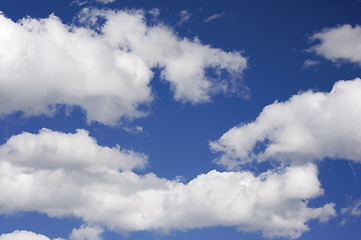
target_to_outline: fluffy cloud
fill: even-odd
[[[265,107],[255,121],[232,128],[218,140],[210,143],[212,150],[222,153],[217,162],[231,168],[256,160],[260,162],[270,159],[275,159],[279,161],[296,161],[300,162],[318,160],[328,157],[335,159],[344,158],[361,163],[361,130],[359,126],[361,117],[361,78],[349,81],[340,81],[335,83],[331,91],[327,93],[308,91],[294,96],[285,102],[277,102]]]
[[[324,193],[317,178],[317,167],[312,164],[293,166],[278,170],[269,171],[259,175],[255,175],[248,171],[238,172],[219,172],[214,170],[198,176],[187,183],[160,178],[153,174],[138,175],[130,171],[118,171],[120,165],[116,156],[125,157],[115,149],[97,147],[84,131],[80,130],[75,134],[68,134],[53,132],[49,130],[43,130],[37,135],[25,133],[13,137],[0,147],[0,214],[7,214],[25,211],[36,211],[48,214],[51,217],[62,217],[73,216],[81,219],[86,223],[123,233],[142,230],[155,230],[165,232],[172,230],[181,230],[211,226],[233,226],[245,231],[262,231],[265,236],[280,236],[296,238],[309,229],[306,222],[313,218],[325,221],[335,214],[333,203],[317,208],[308,208],[307,201]],[[73,231],[72,239],[81,239],[90,234],[96,239],[101,232],[99,228],[83,227]],[[95,153],[94,159],[86,150]],[[54,139],[50,139],[51,134]]]
[[[0,240],[50,240],[49,238],[43,235],[34,233],[29,231],[21,230],[23,231],[16,230],[15,232],[0,235]]]
[[[328,28],[324,29],[320,32],[315,34],[311,37],[311,40],[317,40],[321,42],[319,43],[309,49],[319,55],[331,61],[336,62],[340,60],[345,60],[350,62],[355,63],[361,66],[361,26],[356,25],[354,28],[350,25],[346,24],[345,25],[339,26],[332,28]]]
[[[100,235],[104,232],[103,231],[101,228],[97,227],[81,226],[81,228],[77,229],[73,229],[73,230],[69,238],[71,240],[100,240],[102,239]]]
[[[242,72],[246,67],[246,59],[238,52],[227,52],[201,44],[199,40],[191,40],[179,37],[168,27],[159,23],[152,26],[147,26],[144,14],[140,11],[102,11],[85,9],[80,15],[79,20],[84,27],[63,24],[54,14],[44,19],[25,18],[16,23],[0,14],[0,114],[8,114],[19,110],[28,115],[51,114],[58,104],[75,105],[81,106],[86,112],[88,122],[97,121],[106,124],[115,124],[123,118],[133,118],[145,116],[144,107],[152,101],[152,92],[149,84],[153,76],[152,68],[160,68],[164,80],[169,82],[177,100],[195,103],[209,101],[212,95],[219,92],[232,92],[236,85],[240,93],[244,88],[241,77]],[[104,20],[102,25],[92,23],[100,19]],[[214,69],[209,75],[209,69]]]
[[[147,157],[143,154],[136,153],[128,150],[120,150],[119,146],[111,148],[99,146],[94,139],[89,136],[87,131],[83,130],[79,130],[74,134],[68,134],[52,131],[47,129],[43,129],[37,134],[25,133],[11,137],[5,144],[0,147],[0,157],[1,161],[5,161],[22,166],[39,169],[56,169],[60,168],[69,170],[73,170],[85,168],[102,167],[110,168],[118,170],[130,170],[136,168],[143,168],[147,162]]]

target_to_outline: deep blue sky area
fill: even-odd
[[[316,33],[348,24],[354,27],[361,25],[361,0],[321,0],[307,1],[284,0],[277,1],[261,0],[225,0],[221,1],[201,0],[197,1],[153,0],[117,0],[107,4],[93,0],[76,1],[70,0],[1,0],[0,9],[5,17],[15,22],[27,17],[37,19],[46,18],[53,13],[64,24],[77,27],[76,17],[83,8],[109,10],[127,10],[142,9],[148,26],[163,24],[180,39],[199,40],[200,44],[227,52],[238,52],[247,59],[247,68],[238,76],[242,89],[249,95],[221,93],[212,94],[208,102],[197,103],[177,100],[174,96],[174,87],[161,76],[161,68],[153,68],[153,76],[149,84],[153,99],[144,105],[148,115],[138,118],[123,118],[113,126],[94,121],[87,124],[87,111],[81,105],[74,106],[69,110],[64,102],[59,102],[53,114],[27,114],[21,109],[15,109],[10,113],[1,112],[0,125],[0,144],[4,145],[12,136],[27,132],[38,134],[42,128],[64,133],[75,133],[77,129],[86,129],[99,146],[113,147],[119,145],[120,149],[126,149],[145,154],[149,160],[144,169],[133,171],[141,176],[151,172],[162,179],[172,180],[179,178],[185,184],[201,174],[206,174],[214,169],[220,172],[250,171],[256,176],[267,170],[271,171],[277,163],[250,164],[236,169],[230,169],[216,162],[221,153],[213,151],[209,142],[216,141],[233,127],[253,122],[267,105],[288,100],[291,96],[311,90],[315,92],[330,92],[336,81],[351,80],[361,76],[361,49],[355,49],[358,60],[352,61],[346,58],[335,61],[308,49],[321,41],[309,39]],[[74,240],[152,239],[156,240],[199,239],[234,239],[257,240],[269,238],[262,229],[237,230],[238,224],[230,222],[212,224],[208,226],[173,229],[165,233],[156,229],[129,232],[113,231],[105,224],[72,216],[71,212],[58,217],[49,216],[47,212],[24,206],[20,209],[12,208],[0,201],[0,239],[13,240],[2,236],[20,229],[44,235],[51,239],[60,238]],[[301,233],[299,240],[323,239],[336,240],[340,239],[357,240],[361,237],[361,159],[348,159],[339,154],[337,158],[318,159],[314,162],[318,170],[318,179],[324,192],[316,197],[302,199],[308,206],[317,208],[329,203],[335,203],[335,214],[329,221],[321,222],[317,219],[304,220],[309,230]],[[99,238],[69,236],[73,230],[85,225],[101,227],[104,231]],[[356,213],[347,215],[345,209],[356,205]],[[0,191],[0,198],[16,202],[19,200],[3,195]],[[156,21],[148,11],[159,9]],[[0,68],[5,69],[1,62],[5,55],[0,47]],[[9,104],[4,96],[0,103],[5,106]],[[313,65],[305,66],[305,60],[314,61]],[[0,81],[4,82],[9,81],[1,74]],[[353,111],[361,112],[356,103]],[[0,23],[0,36],[5,29]],[[35,96],[38,92],[24,89]],[[182,10],[188,17],[182,20]],[[361,30],[357,39],[361,42]],[[27,88],[19,83],[18,88]],[[359,132],[360,124],[354,132]],[[58,56],[52,56],[55,62]],[[226,202],[229,196],[223,196]],[[327,129],[331,132],[338,129]],[[280,236],[269,236],[276,239]],[[41,89],[42,85],[34,87]]]

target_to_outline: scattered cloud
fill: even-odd
[[[2,14],[0,16],[0,71],[0,114],[9,114],[15,111],[23,111],[26,116],[52,113],[58,104],[77,105],[85,109],[88,123],[95,121],[110,125],[116,124],[123,118],[131,119],[145,116],[148,112],[143,110],[153,99],[150,82],[153,77],[152,69],[157,68],[161,69],[161,77],[170,84],[175,100],[184,102],[199,103],[210,101],[213,95],[222,92],[241,92],[247,89],[242,80],[242,74],[247,65],[247,60],[238,52],[228,52],[202,44],[198,39],[191,40],[177,36],[171,28],[160,23],[148,27],[143,11],[120,11],[83,9],[78,19],[82,27],[64,24],[54,14],[44,19],[25,18],[16,23]],[[98,25],[96,19],[104,18],[104,24]],[[216,73],[211,76],[207,73],[210,68]]]
[[[325,158],[346,159],[361,163],[361,130],[359,126],[361,115],[361,79],[358,78],[350,81],[340,81],[335,83],[331,91],[327,93],[308,91],[294,96],[285,102],[276,102],[265,107],[255,121],[232,128],[218,140],[210,143],[211,149],[216,152],[220,152],[220,156],[216,161],[230,169],[236,168],[240,165],[254,161],[260,162],[271,159],[283,162],[306,162]]]
[[[75,4],[79,6],[81,6],[89,2],[87,1],[89,0],[73,0],[71,4]]]
[[[182,10],[179,14],[180,18],[182,18],[178,21],[177,25],[180,26],[184,24],[186,22],[190,20],[191,16],[191,14],[186,10]]]
[[[69,238],[69,240],[102,240],[101,234],[103,233],[103,229],[102,229],[98,227],[92,227],[83,225],[78,229],[73,229],[73,230]]]
[[[153,8],[147,12],[150,14],[155,18],[157,18],[160,14],[161,10],[158,8]]]
[[[342,214],[354,217],[360,217],[361,215],[361,199],[357,199],[356,201],[353,201],[351,205],[345,208],[342,208],[341,211]]]
[[[320,64],[320,61],[310,59],[306,59],[303,64],[303,68],[308,68],[316,66]]]
[[[323,57],[333,62],[345,61],[357,64],[361,66],[361,26],[356,25],[355,28],[348,24],[343,25],[332,28],[328,28],[324,29],[320,32],[315,34],[310,39],[314,41],[319,41],[319,43],[311,47],[308,51],[314,52],[318,55]]]
[[[98,2],[106,4],[111,3],[117,1],[115,0],[96,0],[96,2]]]
[[[77,217],[94,227],[84,226],[71,232],[71,240],[79,240],[91,235],[93,240],[98,240],[103,228],[122,233],[144,230],[153,230],[164,232],[214,226],[233,226],[243,231],[260,231],[266,236],[296,238],[309,229],[306,223],[312,219],[326,221],[335,215],[334,204],[330,203],[318,208],[307,207],[308,200],[323,194],[317,174],[317,167],[312,164],[287,167],[283,169],[268,171],[257,176],[248,171],[238,172],[219,172],[214,170],[198,176],[187,183],[161,178],[152,173],[140,175],[130,171],[119,171],[119,165],[113,154],[118,150],[97,146],[99,153],[89,155],[95,144],[82,129],[74,134],[65,134],[43,129],[39,134],[24,133],[10,138],[4,145],[0,146],[0,191],[3,196],[0,200],[0,214],[8,214],[27,211],[35,211],[44,213],[51,217]],[[67,149],[65,155],[63,149]]]
[[[360,217],[361,215],[361,198],[358,199],[353,201],[346,207],[341,209],[341,213],[343,217],[341,223],[339,224],[343,225],[347,224],[347,223],[356,219]]]
[[[224,12],[220,13],[217,13],[212,15],[204,20],[205,23],[207,23],[214,20],[218,19],[224,16]]]

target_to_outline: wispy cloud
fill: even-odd
[[[186,10],[182,10],[179,14],[179,15],[181,19],[178,21],[177,26],[181,26],[184,23],[190,20],[191,16],[191,14]]]
[[[205,23],[207,23],[216,19],[218,19],[224,16],[224,12],[220,13],[217,13],[212,15],[204,20]]]
[[[303,68],[308,68],[316,66],[320,64],[320,61],[310,59],[306,59],[303,64]]]

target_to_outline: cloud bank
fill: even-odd
[[[310,39],[314,41],[316,40],[320,42],[309,49],[309,50],[333,62],[345,61],[357,64],[361,67],[361,26],[356,25],[355,28],[348,24],[343,25],[332,28],[327,28],[318,33],[314,34]]]
[[[82,26],[63,24],[60,19],[53,15],[43,19],[25,18],[16,23],[0,14],[0,115],[9,114],[15,111],[23,111],[26,116],[52,113],[58,104],[76,105],[85,110],[88,122],[96,121],[104,124],[115,125],[124,118],[132,119],[147,115],[145,107],[150,104],[153,98],[150,82],[153,77],[153,68],[161,69],[162,78],[169,83],[177,101],[198,103],[210,101],[213,95],[222,92],[247,93],[247,89],[242,81],[242,73],[246,66],[246,59],[238,52],[228,52],[202,44],[198,39],[191,40],[179,37],[172,29],[160,23],[148,26],[143,11],[126,11],[94,10],[84,9],[78,19]]]
[[[0,191],[3,195],[0,199],[0,214],[10,214],[18,212],[35,211],[44,213],[51,217],[78,217],[86,223],[110,230],[124,233],[143,230],[148,230],[164,232],[214,226],[233,226],[244,231],[261,231],[265,236],[274,237],[281,236],[295,239],[308,230],[307,221],[314,219],[325,221],[335,215],[334,204],[330,203],[318,208],[307,207],[308,200],[323,194],[317,175],[316,165],[291,166],[283,169],[269,171],[259,175],[255,175],[248,171],[238,172],[219,172],[214,170],[198,176],[187,183],[161,178],[151,173],[140,175],[130,171],[118,171],[124,165],[124,158],[135,166],[139,164],[132,154],[125,154],[114,148],[99,147],[82,129],[74,134],[66,134],[44,129],[38,134],[23,133],[9,139],[4,145],[0,146]],[[73,231],[72,239],[79,239],[86,234],[101,235],[101,229],[84,227]],[[94,160],[84,150],[95,151]],[[64,148],[68,154],[64,156]]]
[[[358,78],[350,81],[340,81],[335,83],[331,91],[327,93],[308,91],[294,96],[285,102],[276,102],[265,107],[255,121],[232,128],[218,140],[210,143],[211,149],[216,152],[220,152],[220,156],[216,161],[230,169],[255,161],[260,162],[272,159],[283,162],[307,162],[327,158],[352,160],[356,162],[361,162],[361,130],[359,126],[361,117],[361,79]]]

